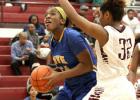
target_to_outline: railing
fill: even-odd
[[[33,5],[37,4],[35,5],[58,5],[57,1],[56,3],[40,2],[32,2],[20,1],[16,1],[6,2],[5,0],[1,0],[3,1],[0,1],[0,11],[1,15],[0,13],[1,18],[0,21],[3,22],[4,16],[4,10],[3,9],[6,3],[10,3],[14,5],[16,4],[20,5],[21,4],[25,4],[29,5],[28,4]]]
[[[54,5],[59,5],[57,1],[55,0],[53,1],[55,2],[48,2],[50,1],[46,2],[47,1],[41,2],[34,2],[20,1],[16,1],[6,2],[6,0],[1,0],[3,1],[0,0],[0,15],[1,19],[0,17],[0,22],[4,22],[4,9],[3,9],[6,3],[10,3],[14,5],[26,4],[29,5],[50,5],[54,6],[52,5],[56,6]],[[81,4],[72,3],[76,8],[76,6],[79,7],[80,5]]]
[[[60,4],[56,1],[58,0],[50,0],[55,2],[49,2],[51,1],[46,2],[48,1],[40,2],[32,2],[22,1],[18,1],[6,2],[6,0],[0,0],[0,22],[4,22],[4,7],[6,3],[11,3],[15,5],[25,4],[30,5],[53,5],[51,6],[55,5],[59,5]],[[140,11],[140,7],[138,6],[129,6],[127,7],[126,8],[126,9],[130,9],[130,8],[135,10]],[[74,7],[78,7],[81,5],[77,3],[72,3],[72,5],[76,6]],[[88,4],[89,7],[92,7],[92,4]],[[27,7],[27,9],[28,9],[28,8]]]

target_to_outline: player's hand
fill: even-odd
[[[48,80],[49,80],[47,84],[46,83],[46,87],[54,87],[60,85],[64,82],[65,79],[64,74],[63,76],[61,72],[58,72],[54,71],[51,75],[43,78],[43,79]]]
[[[133,85],[136,81],[136,74],[131,71],[130,70],[128,76],[127,74],[127,79],[131,82],[132,82]]]

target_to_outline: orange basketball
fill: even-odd
[[[39,67],[35,68],[31,74],[31,83],[34,88],[39,92],[45,93],[53,89],[53,87],[45,87],[46,83],[47,85],[48,80],[41,80],[41,78],[45,77],[43,76],[47,76],[51,75],[52,71],[53,70],[49,67],[45,65],[40,65]]]

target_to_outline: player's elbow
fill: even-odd
[[[87,72],[89,72],[93,70],[93,64],[90,62],[86,62],[84,65]]]

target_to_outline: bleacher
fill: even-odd
[[[10,52],[10,45],[9,47],[10,38],[0,38],[0,99],[3,100],[11,100],[9,99],[16,100],[23,100],[23,99],[26,95],[26,82],[29,75],[30,74],[29,69],[27,66],[23,66],[20,68],[22,71],[22,76],[14,76],[10,66],[11,61]]]
[[[13,72],[10,66],[11,62],[10,49],[10,44],[9,46],[11,39],[12,38],[6,37],[8,38],[4,37],[1,37],[0,40],[0,99],[3,100],[23,100],[24,97],[25,99],[26,93],[26,84],[27,78],[28,78],[30,74],[30,70],[28,66],[24,66],[24,65],[20,67],[20,69],[22,73],[22,75],[20,76],[14,76]],[[44,60],[39,60],[41,59],[37,60],[42,64],[44,64],[47,62]]]
[[[0,28],[0,100],[23,100],[26,96],[27,95],[26,90],[26,81],[30,74],[29,67],[25,66],[21,66],[20,69],[22,71],[22,75],[20,76],[14,76],[13,72],[10,66],[11,62],[10,49],[10,44],[11,38],[15,36],[21,29],[23,27],[20,27],[20,29],[17,29],[16,26],[20,25],[20,24],[24,24],[28,22],[28,18],[31,14],[35,14],[38,15],[39,19],[39,20],[42,24],[44,21],[44,15],[48,7],[56,5],[58,5],[58,3],[54,0],[50,0],[46,2],[46,0],[23,0],[20,2],[13,2],[14,4],[14,6],[7,6],[3,5],[6,3],[0,3],[1,4],[0,9],[0,26],[4,27],[2,28]],[[23,3],[27,4],[27,10],[25,11],[21,11],[19,4]],[[78,12],[78,10],[80,6],[79,4],[74,4],[74,5]],[[39,61],[40,63],[44,64],[47,62],[40,60]],[[14,27],[14,29],[9,29],[9,24],[12,28]],[[90,10],[88,13],[92,13]],[[11,26],[13,25],[17,25],[15,26]],[[6,26],[7,24],[8,26],[8,27]],[[18,31],[13,31],[16,30]]]
[[[49,1],[43,0],[23,0],[22,2],[14,2],[15,5],[13,6],[7,6],[3,5],[6,3],[2,3],[4,4],[0,6],[2,6],[0,9],[1,10],[0,13],[1,11],[0,16],[0,22],[9,23],[26,23],[28,22],[28,18],[31,14],[35,14],[38,15],[40,22],[43,23],[44,21],[44,16],[47,9],[49,7],[58,5],[57,1],[56,3],[55,0],[47,0]],[[89,10],[87,13],[87,18],[91,21],[93,20],[93,16],[92,12],[93,14],[92,10]],[[21,11],[20,4],[22,4],[23,2],[24,1],[24,4],[27,4],[27,8],[26,11]],[[81,4],[74,3],[73,4],[74,6],[77,10],[78,12],[80,5]],[[32,2],[29,2],[30,1]]]

